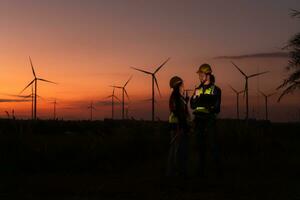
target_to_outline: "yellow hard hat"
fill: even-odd
[[[212,73],[212,70],[210,65],[206,63],[205,63],[201,65],[198,70],[197,73],[203,73],[208,74]]]
[[[182,83],[183,81],[180,77],[176,76],[175,76],[170,79],[170,83],[169,83],[171,88],[174,88]]]

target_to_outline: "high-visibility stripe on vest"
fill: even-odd
[[[206,88],[203,92],[203,87],[200,87],[200,88],[196,90],[195,95],[198,96],[203,95],[201,94],[209,95],[213,95],[214,93],[215,86],[213,85],[212,85],[208,88]],[[206,107],[202,107],[198,106],[200,107],[196,107],[194,111],[195,112],[210,113],[210,112]]]
[[[174,114],[172,111],[169,116],[169,123],[178,123],[178,119]]]

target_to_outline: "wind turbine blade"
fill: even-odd
[[[115,95],[110,95],[105,98],[105,99],[113,97]]]
[[[124,87],[118,86],[109,86],[115,88],[122,89]]]
[[[56,83],[45,79],[39,78],[36,79],[38,80],[50,83],[54,84],[58,84]]]
[[[152,75],[152,73],[147,71],[143,70],[137,68],[131,67],[133,69],[144,73]]]
[[[261,91],[258,92],[263,96],[266,97],[267,95]]]
[[[31,85],[34,83],[35,79],[31,81],[19,94],[20,94],[24,91]]]
[[[125,89],[126,86],[132,78],[132,75],[125,84],[124,87]]]
[[[46,100],[46,99],[39,95],[36,96],[41,99]]]
[[[130,99],[128,94],[125,88],[124,87],[124,91],[128,99]]]
[[[248,76],[235,64],[236,63],[231,62],[240,72],[241,73],[246,77]]]
[[[31,58],[30,56],[29,58],[30,62],[33,74],[36,79],[36,75],[35,72]]]
[[[270,71],[266,71],[264,72],[258,73],[250,75],[249,78],[250,78],[260,75],[264,74],[269,72]]]
[[[31,98],[32,97],[31,93],[30,95],[20,95],[17,97],[26,98]]]
[[[164,62],[155,70],[154,74],[158,72],[170,59],[169,57],[165,62]]]
[[[6,94],[2,94],[4,95],[14,97],[26,98],[27,97],[32,95],[20,95]]]
[[[276,92],[269,94],[268,97],[272,96],[276,94]]]
[[[248,85],[247,87],[247,81],[245,84],[244,94],[243,95],[243,100],[245,98],[247,89]]]
[[[160,97],[161,97],[161,93],[159,87],[158,82],[155,76],[154,77],[155,83],[157,87]]]
[[[120,103],[121,101],[118,97],[114,95],[113,97],[116,98]]]
[[[234,89],[231,85],[228,86],[236,93],[238,93],[238,91]]]
[[[6,113],[9,118],[10,116],[8,112],[9,111],[5,111],[5,113]]]
[[[112,96],[113,96],[115,91],[115,87],[113,87],[113,91]]]

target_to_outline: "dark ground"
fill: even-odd
[[[0,170],[0,199],[121,199],[255,199],[300,199],[300,133],[299,124],[271,124],[263,122],[252,122],[248,124],[231,120],[223,120],[218,123],[221,141],[223,169],[224,174],[221,178],[216,175],[212,164],[206,178],[199,178],[195,176],[195,161],[193,135],[190,137],[191,141],[190,146],[189,177],[185,179],[178,177],[168,178],[164,176],[169,138],[166,123],[134,122],[67,122],[41,121],[33,124],[29,121],[14,121],[0,120],[1,151]]]

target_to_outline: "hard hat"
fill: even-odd
[[[205,63],[206,64],[202,64],[199,68],[197,72],[198,73],[203,73],[208,74],[212,73],[212,70],[210,65]]]
[[[182,83],[183,83],[183,81],[180,77],[176,76],[175,76],[170,79],[170,83],[169,83],[171,88],[174,88]]]

